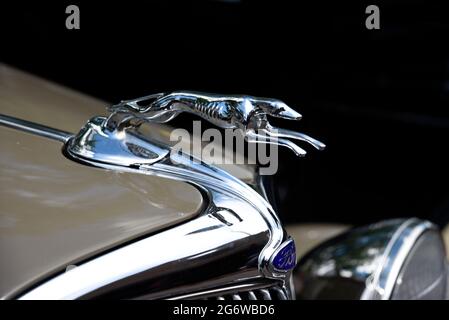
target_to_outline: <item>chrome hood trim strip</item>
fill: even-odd
[[[185,154],[169,154],[156,163],[131,166],[109,164],[82,157],[71,152],[71,143],[80,136],[76,136],[65,143],[65,153],[69,158],[81,163],[109,170],[159,176],[192,184],[205,193],[209,199],[209,205],[203,214],[197,218],[181,225],[148,237],[88,261],[39,285],[19,298],[24,299],[74,299],[81,298],[115,285],[119,282],[128,282],[145,274],[151,277],[161,272],[161,266],[169,266],[178,268],[193,264],[197,265],[221,256],[225,253],[230,256],[243,247],[249,252],[245,256],[257,258],[254,262],[246,261],[246,267],[253,271],[251,277],[264,277],[286,281],[290,273],[273,269],[271,262],[286,238],[279,219],[270,204],[259,194],[244,183],[221,169],[206,164]],[[145,258],[145,253],[152,256]]]
[[[97,154],[102,154],[102,150],[98,150],[118,143],[122,150],[127,149],[130,142],[126,140],[129,134],[123,134],[125,141],[111,141],[105,144],[99,143],[106,138],[102,129],[110,119],[102,117],[94,117],[86,123],[79,133],[66,143],[66,154],[71,158],[79,162],[112,170],[130,169],[134,172],[144,174],[154,175],[186,182],[196,185],[199,189],[205,189],[209,195],[215,192],[230,196],[250,204],[263,218],[269,227],[271,236],[269,241],[259,258],[259,264],[261,271],[268,276],[283,277],[283,273],[275,272],[271,265],[270,260],[283,241],[284,233],[280,221],[270,204],[257,192],[237,178],[214,166],[209,165],[198,159],[186,154],[172,153],[169,146],[158,145],[141,135],[139,145],[143,149],[149,148],[158,152],[157,161],[151,159],[149,163],[142,157],[135,158],[129,156],[129,152],[122,154],[117,154],[112,164],[109,157],[96,157]],[[211,207],[209,210],[216,210],[217,206],[214,201],[216,199],[210,198]],[[139,130],[139,126],[130,126],[129,130]],[[95,145],[95,152],[91,149],[91,145]],[[132,136],[138,136],[136,131]],[[86,152],[79,152],[79,150],[86,150]]]
[[[277,278],[267,268],[271,255],[282,242],[284,235],[278,220],[273,216],[264,216],[255,207],[255,202],[260,205],[265,202],[258,194],[251,202],[235,200],[241,190],[246,198],[253,194],[236,183],[226,181],[232,185],[223,188],[219,185],[209,184],[208,195],[212,202],[203,215],[191,221],[118,249],[87,262],[46,282],[20,297],[21,300],[50,299],[77,299],[116,282],[147,272],[151,272],[161,266],[166,266],[175,262],[177,266],[183,268],[196,260],[208,260],[204,258],[228,251],[235,251],[239,243],[248,242],[253,237],[258,239],[252,246],[258,252],[252,252],[259,256],[258,261],[259,272],[254,273],[251,277],[265,276],[271,278]],[[128,172],[139,170],[139,173],[174,178],[184,181],[190,181],[195,180],[205,182],[206,175],[197,179],[192,179],[192,172],[181,172],[176,177],[166,164],[144,170],[125,168],[118,169],[106,164],[104,169],[122,170]],[[283,281],[287,274],[278,274],[278,279]],[[235,191],[227,190],[227,196],[221,190],[236,187]],[[144,253],[148,253],[149,257],[145,258]],[[189,177],[183,175],[190,173]],[[265,213],[270,214],[268,209]]]
[[[0,125],[6,126],[15,129],[20,130],[47,138],[59,141],[65,143],[73,136],[73,134],[60,130],[52,128],[32,122],[1,114],[0,115]]]

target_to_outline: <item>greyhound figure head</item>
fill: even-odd
[[[220,95],[183,91],[177,91],[170,93],[159,93],[131,100],[123,101],[108,108],[112,113],[107,122],[107,127],[112,130],[122,125],[125,121],[135,120],[139,122],[148,121],[163,123],[168,122],[183,112],[195,114],[221,128],[241,129],[246,140],[250,143],[261,143],[281,145],[291,149],[297,156],[304,156],[306,151],[288,139],[299,140],[310,144],[320,151],[326,147],[322,142],[300,132],[274,127],[269,123],[267,115],[290,120],[301,120],[301,115],[283,102],[276,99],[237,95]]]

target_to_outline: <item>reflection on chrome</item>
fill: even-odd
[[[228,129],[241,129],[248,143],[259,143],[280,145],[289,148],[298,156],[304,156],[306,151],[289,140],[292,139],[305,142],[320,150],[326,148],[323,143],[305,134],[298,132],[271,126],[266,115],[289,120],[301,120],[301,115],[280,100],[269,98],[262,98],[240,95],[219,95],[186,91],[179,91],[170,93],[159,93],[131,100],[124,101],[109,108],[113,112],[105,124],[105,129],[109,131],[122,131],[125,127],[137,126],[144,121],[163,123],[169,122],[181,113],[185,112],[195,114],[221,128]]]
[[[64,150],[67,157],[81,163],[118,172],[130,172],[142,175],[152,175],[186,182],[198,188],[207,198],[207,206],[197,218],[81,263],[75,268],[47,280],[18,298],[25,299],[75,299],[114,295],[130,299],[140,294],[150,298],[166,298],[191,293],[194,287],[199,291],[256,279],[273,279],[285,288],[289,287],[290,270],[275,269],[272,264],[273,258],[288,239],[273,208],[260,194],[238,179],[218,168],[199,161],[186,154],[170,154],[170,147],[151,140],[141,133],[138,126],[129,124],[108,132],[107,126],[113,118],[95,117],[66,142]],[[144,291],[129,296],[120,288],[136,287],[145,282]],[[201,282],[195,279],[194,273],[177,281],[180,274],[192,269],[202,272]]]
[[[444,298],[445,293],[446,267],[446,260],[444,248],[442,241],[434,225],[428,222],[417,219],[399,219],[385,221],[365,227],[357,228],[334,238],[313,250],[302,259],[294,273],[301,280],[301,284],[297,291],[299,297],[305,299],[359,299],[378,300],[393,299],[398,296],[394,294],[401,281],[400,273],[407,271],[411,261],[427,252],[414,249],[421,248],[416,244],[423,239],[432,239],[432,247],[436,248],[432,258],[435,268],[429,276],[429,283],[421,284],[423,292],[429,286],[434,286],[434,281],[438,282],[439,287],[432,293],[435,297]],[[411,282],[417,279],[407,279]]]

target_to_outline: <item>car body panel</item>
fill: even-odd
[[[201,212],[205,202],[201,193],[197,188],[187,183],[167,179],[93,168],[72,161],[63,156],[61,142],[0,126],[1,163],[0,170],[0,270],[2,277],[0,284],[0,297],[10,296],[24,286],[28,286],[53,273],[64,271],[67,266],[126,242],[193,218]],[[0,113],[75,133],[92,116],[105,113],[106,103],[0,64]],[[160,125],[153,133],[163,136],[168,130]]]
[[[51,82],[0,63],[0,114],[14,117],[72,133],[77,133],[89,119],[95,116],[104,116],[109,114],[105,108],[111,104]],[[142,127],[142,132],[156,141],[169,145],[177,144],[183,150],[194,149],[191,154],[201,154],[201,150],[196,150],[210,143],[202,141],[198,144],[191,144],[187,141],[173,141],[169,138],[173,128],[166,124],[148,123]],[[256,165],[247,163],[239,164],[233,163],[234,151],[223,153],[227,160],[222,164],[216,165],[243,181],[250,184],[255,184]],[[205,152],[202,159],[208,162],[210,155]],[[215,145],[219,146],[214,142],[209,142]]]
[[[194,187],[188,184],[157,177],[111,171],[86,166],[67,160],[61,152],[61,143],[16,130],[0,127],[0,138],[2,149],[0,160],[0,252],[1,294],[12,291],[32,279],[36,280],[51,272],[64,270],[66,266],[127,241],[178,223],[194,217],[201,211],[203,203],[202,194]]]
[[[100,169],[75,162],[63,156],[61,141],[57,141],[4,126],[0,126],[1,156],[0,181],[0,270],[2,277],[0,284],[0,298],[12,298],[43,280],[65,271],[69,267],[151,234],[158,232],[198,216],[207,205],[202,193],[189,183],[158,177]],[[74,134],[78,132],[91,117],[107,114],[106,107],[108,103],[61,86],[0,63],[0,114],[28,121]],[[217,165],[239,179],[257,188],[258,178],[256,165],[240,164]],[[171,126],[151,123],[143,125],[142,132],[151,139],[171,146],[179,141],[170,141]],[[198,147],[182,140],[182,150]]]

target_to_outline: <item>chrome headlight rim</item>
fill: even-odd
[[[430,222],[421,220],[417,218],[384,220],[367,226],[356,227],[348,231],[322,243],[307,253],[300,261],[294,272],[298,299],[348,299],[377,300],[400,299],[445,299],[449,287],[444,283],[448,278],[448,269],[447,256],[442,236],[437,227]]]
[[[408,256],[422,235],[429,231],[438,232],[438,228],[429,221],[425,221],[415,218],[411,218],[406,220],[401,224],[393,235],[384,252],[381,262],[377,268],[376,272],[366,279],[366,288],[363,293],[361,299],[364,300],[388,300],[392,297],[393,291],[400,273]]]

